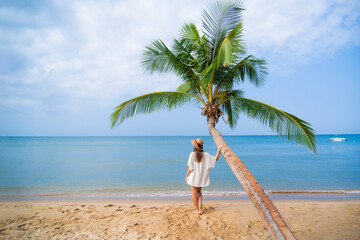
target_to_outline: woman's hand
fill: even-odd
[[[190,168],[189,166],[186,176],[185,180],[187,183],[188,177],[190,175],[191,171],[190,172]]]
[[[216,161],[218,161],[220,155],[220,151],[223,146],[224,145],[220,145],[218,148],[218,150],[216,156]]]

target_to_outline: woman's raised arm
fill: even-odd
[[[216,161],[218,161],[220,155],[220,151],[223,146],[224,145],[220,145],[217,152],[216,157]]]

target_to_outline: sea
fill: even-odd
[[[188,157],[193,149],[190,140],[201,137],[204,141],[204,150],[212,155],[216,155],[216,146],[210,136],[135,136],[128,137],[0,137],[0,200],[87,200],[155,199],[191,199],[190,187],[185,183]],[[226,142],[246,165],[271,199],[360,199],[360,134],[339,134],[337,135],[317,135],[317,155],[305,148],[278,136],[224,136]],[[214,169],[210,170],[210,186],[203,188],[204,199],[248,199],[248,196],[224,160],[221,156]],[[348,138],[347,142],[331,142],[332,137]]]

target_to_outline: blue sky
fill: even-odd
[[[184,22],[193,22],[201,29],[201,11],[210,1],[168,1],[164,0],[102,1],[4,1],[0,1],[0,135],[5,136],[64,136],[82,135],[86,136],[129,135],[208,135],[206,119],[200,115],[200,110],[191,105],[169,112],[165,111],[137,117],[126,121],[120,126],[111,130],[109,118],[113,108],[125,100],[145,93],[162,90],[174,90],[181,82],[173,75],[144,74],[139,64],[142,50],[153,39],[158,38],[169,44]],[[269,74],[265,86],[258,88],[248,85],[241,86],[245,91],[245,96],[265,102],[295,115],[311,123],[318,134],[360,133],[360,2],[356,0],[318,0],[313,2],[288,0],[249,0],[244,2],[245,11],[243,15],[245,39],[249,54],[268,60]],[[220,120],[218,127],[224,135],[273,134],[269,129],[254,121],[242,116],[236,129],[232,130]]]

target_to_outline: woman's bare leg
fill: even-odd
[[[192,186],[191,187],[192,195],[192,199],[194,206],[196,210],[196,213],[200,212],[199,211],[198,203],[198,199],[197,196],[198,196],[197,192],[197,188]]]
[[[202,207],[202,192],[201,194],[202,187],[198,187],[197,189],[197,193],[198,207],[199,214],[203,214]]]

